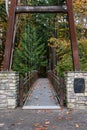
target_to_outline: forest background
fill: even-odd
[[[23,75],[26,73],[34,70],[43,71],[45,67],[46,70],[51,69],[54,71],[58,71],[56,72],[61,76],[63,76],[64,72],[73,70],[72,57],[72,55],[70,41],[69,27],[67,19],[67,15],[63,14],[41,14],[38,13],[34,14],[29,14],[17,15],[16,20],[16,27],[15,46],[13,58],[12,70],[18,71]],[[78,45],[80,61],[80,67],[82,71],[87,71],[87,0],[73,0],[74,14],[75,20],[76,30]],[[5,44],[7,27],[7,23],[8,17],[6,13],[5,3],[4,0],[0,0],[0,69],[2,69],[3,63],[4,50]],[[58,5],[65,4],[65,0],[19,0],[19,4],[22,5]],[[56,53],[57,65],[53,66],[52,67],[53,57],[52,53],[54,49]],[[48,53],[50,48],[50,53]]]

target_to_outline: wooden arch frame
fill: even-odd
[[[79,56],[78,52],[78,48],[76,36],[76,30],[74,22],[74,16],[73,11],[72,0],[66,0],[66,6],[17,6],[17,0],[11,0],[11,6],[9,12],[8,26],[6,38],[5,49],[4,57],[3,70],[6,71],[7,71],[11,69],[11,66],[10,62],[11,64],[12,55],[12,51],[14,46],[13,39],[14,29],[16,14],[21,13],[39,13],[37,12],[42,13],[64,13],[68,14],[68,19],[69,29],[70,35],[71,45],[72,51],[73,67],[74,71],[79,71],[80,69]]]

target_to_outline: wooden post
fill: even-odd
[[[72,53],[73,65],[74,71],[79,71],[80,69],[79,56],[78,52],[78,48],[76,36],[76,28],[74,22],[74,16],[73,11],[72,0],[66,0],[67,2],[68,18],[70,32],[71,42]]]
[[[4,70],[9,70],[10,68],[11,55],[12,51],[13,43],[13,36],[14,30],[15,16],[16,2],[18,0],[11,0],[11,4],[10,7],[11,5],[9,13],[8,25],[8,28],[6,38],[5,49],[4,56],[3,69]]]
[[[53,72],[56,74],[55,68],[57,64],[56,55],[56,50],[54,46],[53,51]]]
[[[65,90],[64,86],[65,88],[63,78],[60,78],[61,89],[60,90],[60,105],[63,106],[64,106],[64,96],[65,98],[64,93],[64,88]]]

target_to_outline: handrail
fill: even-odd
[[[64,105],[65,95],[65,91],[64,93],[65,89],[65,86],[64,79],[56,75],[51,71],[48,71],[47,76],[48,74],[48,77],[53,85],[53,86],[55,90],[57,95],[56,94],[59,104],[60,102],[61,107],[62,106]]]
[[[29,74],[28,73],[27,77],[24,78],[24,82],[23,85],[24,85],[32,78],[34,77],[32,76],[36,73],[34,72],[33,72]]]
[[[28,74],[27,75],[24,79],[22,78],[20,78],[19,92],[19,105],[22,106],[23,106],[24,103],[28,95],[28,91],[29,91],[32,85],[38,78],[38,71],[34,71]]]

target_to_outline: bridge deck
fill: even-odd
[[[56,94],[53,88],[51,83],[50,82],[47,78],[41,78],[37,80],[34,84],[31,90],[32,91],[29,91],[28,97],[23,107],[23,109],[60,109],[60,107],[57,100],[55,96],[56,96]]]

